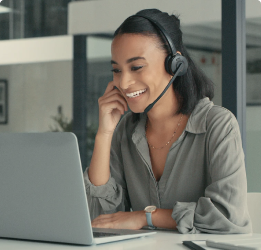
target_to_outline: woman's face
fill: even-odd
[[[164,64],[166,55],[163,50],[159,48],[156,38],[148,36],[136,34],[124,34],[122,35],[117,35],[113,40],[111,49],[112,57],[111,61],[113,69],[113,81],[115,85],[121,92],[128,104],[130,109],[135,113],[142,113],[148,105],[152,103],[162,92],[172,77],[166,72]]]

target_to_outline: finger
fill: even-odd
[[[116,97],[119,96],[121,98],[125,99],[121,92],[119,90],[115,89],[105,94],[98,99],[102,99],[101,100],[108,98],[108,97],[113,96],[115,95]]]
[[[125,97],[121,92],[121,91],[117,89],[119,94],[121,98],[124,102],[125,111],[128,111],[128,105],[127,101]]]
[[[91,222],[92,226],[92,227],[105,228],[114,228],[113,224],[112,219],[111,217],[99,217],[101,216],[98,217]]]
[[[115,94],[107,96],[106,98],[102,97],[98,100],[99,105],[102,105],[106,103],[110,103],[114,101],[116,101],[120,102],[123,106],[126,112],[128,110],[128,106],[126,101],[124,97],[121,95],[117,93],[115,93]]]
[[[92,223],[92,227],[95,228],[117,228],[112,225],[114,224],[109,222],[107,223]]]
[[[114,88],[114,82],[112,81],[110,82],[109,82],[104,93],[104,95],[109,92],[113,90]]]
[[[121,100],[124,100],[125,111],[128,111],[128,107],[127,102],[125,97],[119,89],[115,86],[114,87],[114,83],[113,81],[109,83],[105,92],[104,95],[99,98],[101,100],[106,99],[108,97],[117,93],[120,94],[118,95],[124,99]]]
[[[114,89],[110,91],[105,93],[103,93],[105,94],[101,97],[104,98],[108,97],[117,93],[118,94],[123,97],[125,97],[123,95],[118,89],[114,88],[112,88]]]
[[[123,214],[124,215],[127,213],[120,211],[118,211],[118,212],[110,214],[102,214],[97,217],[91,221],[94,222],[101,220],[114,220],[118,218],[121,218]]]
[[[107,99],[106,98],[111,96],[117,94],[121,97],[126,101],[126,98],[125,97],[120,90],[116,89],[111,90],[113,91],[108,92],[99,98],[103,99]]]
[[[125,110],[124,106],[119,102],[116,100],[117,101],[113,101],[108,103],[104,103],[100,105],[100,109],[102,113],[113,113],[111,112],[115,109],[119,110],[122,115],[124,114]]]
[[[100,215],[93,220],[91,221],[96,221],[101,219],[108,218],[112,217],[112,214],[103,214],[101,215]]]

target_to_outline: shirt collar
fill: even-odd
[[[143,113],[140,114],[140,119],[136,127],[132,136],[132,139],[134,143],[139,143],[142,138],[146,137],[146,133],[145,128],[147,119],[147,115]]]
[[[191,133],[198,134],[205,133],[207,130],[207,116],[208,112],[212,107],[214,105],[212,101],[210,101],[208,97],[204,97],[206,98],[201,99],[196,106],[190,116],[185,129],[186,131]]]
[[[207,129],[207,120],[206,122],[208,112],[212,107],[214,104],[210,101],[208,97],[204,97],[206,98],[201,99],[196,106],[192,112],[190,116],[185,129],[186,131],[191,133],[198,134],[205,133]],[[132,139],[134,143],[139,143],[142,138],[146,137],[145,128],[147,117],[147,115],[143,113],[140,114],[140,119],[132,135]]]

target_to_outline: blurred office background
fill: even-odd
[[[0,132],[31,132],[72,131],[73,107],[73,36],[68,35],[68,8],[69,0],[3,0],[0,4]],[[221,0],[189,0],[163,0],[161,5],[173,3],[173,8],[167,11],[180,16],[184,38],[184,42],[194,60],[212,80],[215,85],[215,94],[214,103],[222,106],[222,95],[221,82],[222,78],[221,61],[222,57],[221,44]],[[261,175],[261,40],[261,3],[257,0],[246,0],[246,65],[247,69],[246,82],[246,98],[247,102],[246,113],[246,165],[248,181],[248,190],[261,192],[261,183],[259,179]],[[87,115],[86,119],[87,147],[85,158],[88,166],[92,152],[94,137],[98,127],[98,98],[102,95],[108,83],[112,78],[110,60],[110,46],[112,39],[112,33],[100,33],[86,36],[86,56],[87,64],[85,69],[87,76],[86,86],[87,90],[86,99]],[[140,0],[146,9],[153,7],[150,0]],[[112,20],[107,20],[105,16],[100,16],[100,23],[105,26]],[[93,15],[99,17],[99,9],[95,9]],[[125,6],[131,11],[132,5],[130,4]],[[100,3],[105,2],[114,0],[99,0]],[[115,15],[119,11],[115,5]],[[133,7],[133,15],[137,9]],[[94,23],[86,23],[87,27]]]

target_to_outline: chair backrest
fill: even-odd
[[[249,212],[252,222],[253,229],[253,233],[261,233],[261,193],[248,193],[247,196],[247,201]]]

